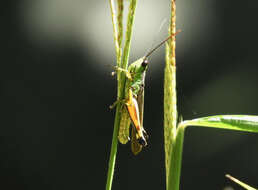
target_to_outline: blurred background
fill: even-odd
[[[19,1],[5,1],[2,7],[2,49],[0,69],[1,85],[0,154],[0,188],[8,190],[18,189],[22,190],[47,189],[59,190],[78,189],[104,189],[105,185],[113,128],[115,111],[108,108],[116,99],[116,79],[110,75],[115,61],[115,52],[110,11],[108,1],[73,0],[21,0]],[[199,0],[191,1],[177,0],[177,28],[183,30],[177,37],[177,83],[179,113],[185,119],[220,114],[258,114],[257,61],[258,26],[257,21],[258,1],[249,0],[245,1],[222,0],[212,1]],[[215,190],[231,187],[235,189],[242,189],[225,179],[224,175],[228,173],[258,188],[257,172],[258,168],[258,135],[233,131],[191,127],[186,130],[183,158],[181,189],[206,189]],[[163,88],[164,46],[150,57],[151,64],[146,76],[144,127],[150,135],[149,144],[136,158],[130,151],[130,145],[119,145],[113,185],[113,189],[165,189],[164,149],[163,144]],[[131,62],[144,55],[149,48],[166,37],[168,21],[159,32],[160,26],[164,19],[169,19],[169,1],[140,0],[137,7],[130,60]]]

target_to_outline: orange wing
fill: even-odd
[[[139,133],[140,130],[141,132],[141,127],[139,113],[137,100],[136,102],[135,98],[131,98],[133,99],[125,105],[127,105],[127,109],[129,113],[131,119],[138,133]]]
[[[129,92],[129,98],[127,102],[126,103],[127,109],[130,116],[132,122],[137,132],[136,135],[137,140],[141,145],[146,146],[147,144],[147,143],[144,136],[143,127],[141,125],[139,110],[139,107],[137,102],[135,98],[133,98],[131,90]]]

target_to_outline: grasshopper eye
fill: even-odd
[[[142,67],[146,67],[149,63],[148,60],[145,59],[142,63],[142,65],[141,63]]]

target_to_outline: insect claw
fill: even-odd
[[[143,146],[147,146],[147,144],[146,140],[142,137],[138,139],[138,143]]]
[[[110,104],[109,109],[114,109],[112,108],[116,107],[117,103],[118,105],[119,100],[115,101],[111,106]]]
[[[143,131],[143,136],[147,139],[149,139],[149,136],[145,130],[143,129],[142,133]]]
[[[116,106],[112,104],[112,105],[109,106],[109,108],[110,110],[114,108]]]
[[[114,71],[110,73],[112,74],[111,75],[112,77],[116,75],[116,72]]]
[[[113,104],[108,107],[111,109],[112,109],[117,106],[118,103],[122,103],[123,104],[128,105],[127,101],[124,99],[117,99]]]

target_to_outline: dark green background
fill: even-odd
[[[113,129],[114,111],[109,111],[108,106],[116,99],[116,80],[111,78],[108,72],[104,74],[98,73],[87,63],[94,62],[98,64],[95,53],[90,49],[85,50],[80,45],[38,46],[31,42],[23,32],[18,10],[22,1],[6,1],[2,3],[1,19],[1,62],[0,66],[1,92],[0,108],[1,112],[0,127],[0,188],[7,190],[17,189],[22,190],[69,189],[104,189],[105,185]],[[216,1],[216,17],[220,24],[217,28],[217,34],[216,43],[211,43],[209,49],[192,48],[184,55],[177,56],[177,61],[179,114],[183,115],[185,119],[216,114],[247,114],[258,115],[257,88],[258,77],[257,70],[257,58],[258,26],[257,20],[258,2],[250,0],[244,1],[229,1]],[[233,184],[224,178],[224,174],[229,173],[258,188],[257,176],[258,172],[258,138],[257,134],[194,127],[187,129],[185,139],[182,171],[181,190],[200,189],[218,190]],[[158,76],[150,77],[153,71],[151,67],[146,80],[145,114],[144,121],[145,127],[150,135],[149,146],[136,157],[131,154],[129,145],[123,146],[119,144],[113,189],[165,189],[165,180],[162,119],[163,73]],[[183,31],[177,39],[184,38]],[[194,39],[201,44],[203,39]],[[160,65],[164,60],[160,58]]]

